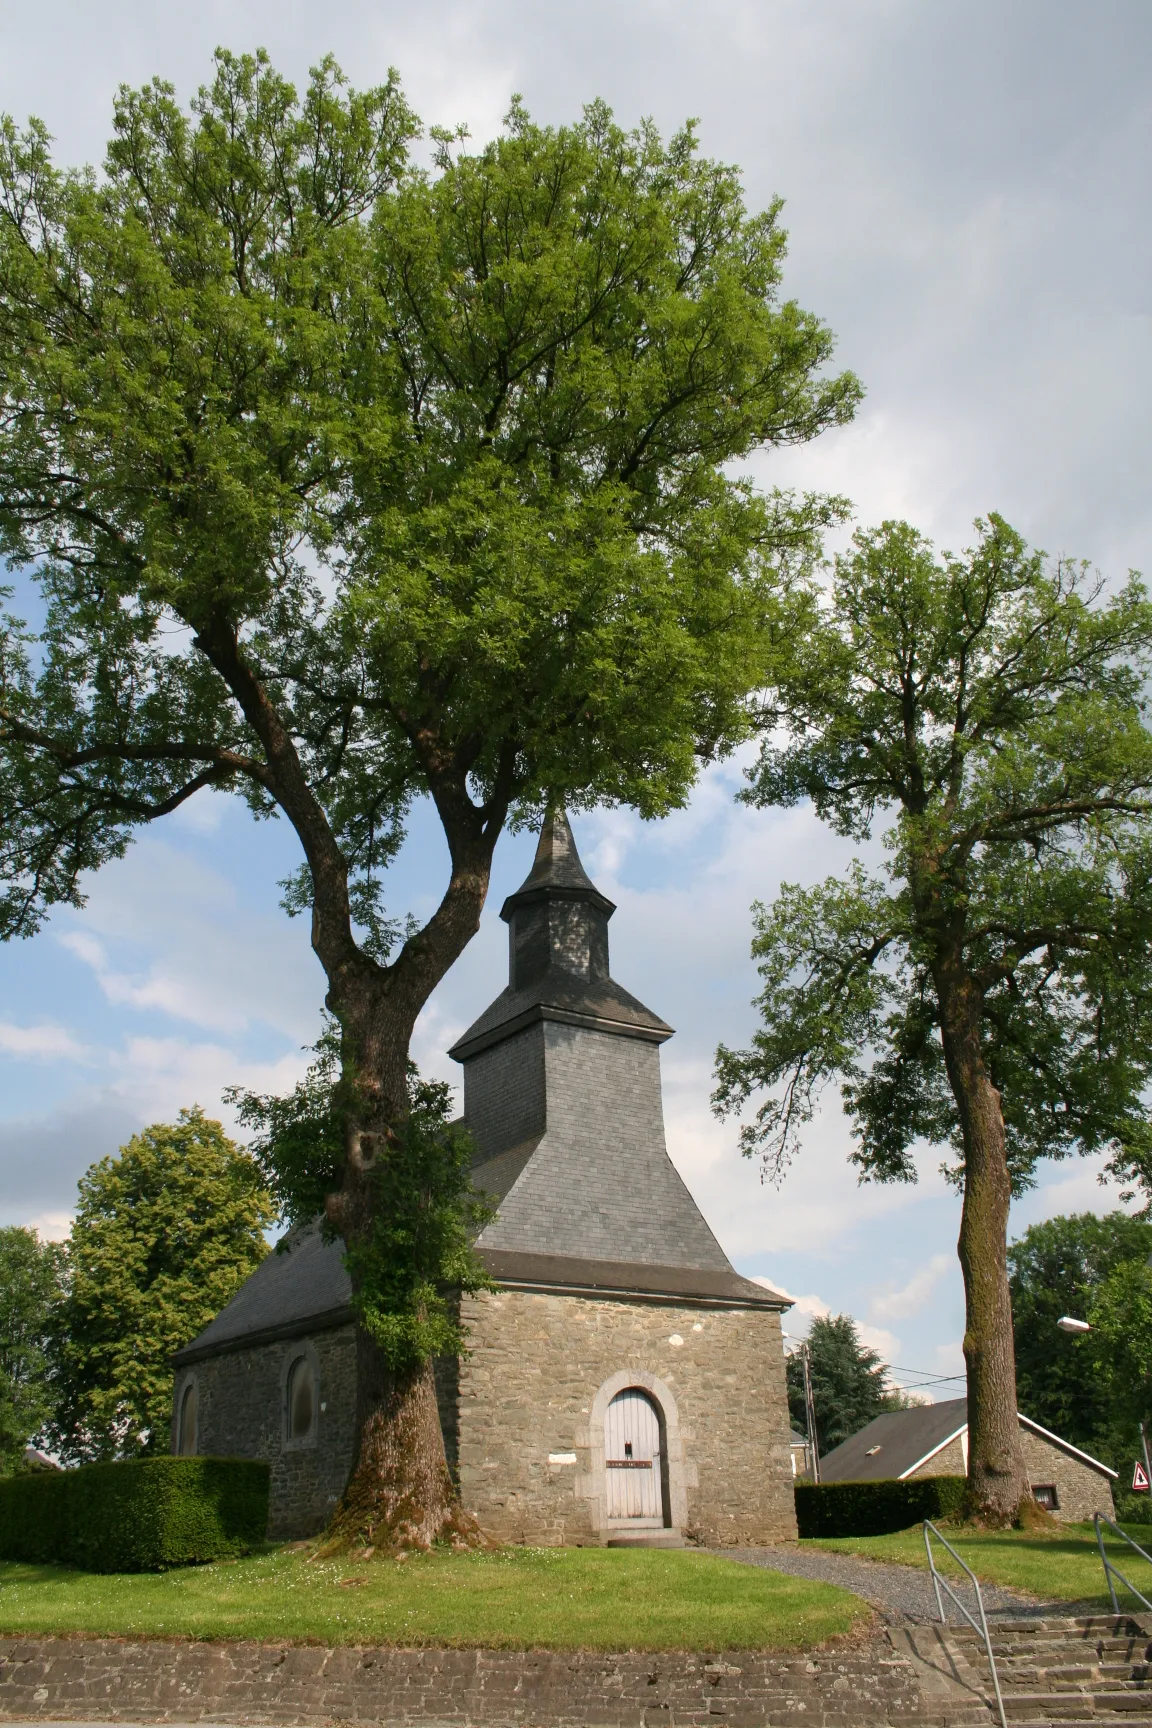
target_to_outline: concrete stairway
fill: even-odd
[[[989,1629],[1008,1723],[1028,1723],[1030,1728],[1079,1728],[1106,1723],[1129,1728],[1152,1728],[1152,1618],[1123,1616],[992,1620]],[[983,1700],[992,1722],[998,1723],[987,1658],[979,1635],[967,1628],[916,1627],[907,1633],[908,1652],[919,1667],[926,1663],[941,1677]]]

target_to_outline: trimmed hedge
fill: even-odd
[[[847,1481],[823,1484],[797,1483],[794,1490],[799,1537],[839,1537],[880,1535],[898,1532],[926,1519],[935,1521],[958,1512],[962,1503],[967,1480],[962,1476],[946,1475],[908,1480]]]
[[[268,1517],[269,1467],[265,1462],[239,1459],[159,1456],[0,1479],[0,1559],[34,1562],[61,1562],[97,1572],[143,1572],[208,1561],[245,1552],[264,1541]]]

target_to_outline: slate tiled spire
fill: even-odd
[[[509,926],[509,984],[449,1052],[461,1061],[514,1034],[533,1019],[547,1018],[594,1026],[659,1043],[672,1036],[672,1028],[613,981],[609,969],[608,922],[616,908],[593,884],[582,865],[566,814],[562,810],[549,815],[542,826],[533,867],[519,889],[505,900],[500,915]]]
[[[505,901],[501,914],[509,926],[509,984],[450,1052],[465,1068],[465,1116],[476,1146],[475,1180],[499,1203],[499,1213],[478,1238],[481,1250],[509,1254],[694,1269],[731,1275],[731,1266],[666,1152],[658,1049],[673,1029],[615,982],[609,970],[608,923],[616,907],[590,880],[581,863],[567,818],[558,811],[545,820],[532,869],[521,887]]]

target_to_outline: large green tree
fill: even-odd
[[[169,1450],[172,1404],[172,1354],[206,1326],[265,1257],[273,1207],[256,1163],[225,1135],[220,1125],[195,1108],[181,1112],[177,1124],[156,1124],[135,1135],[118,1154],[95,1163],[80,1181],[77,1209],[68,1247],[67,1295],[54,1314],[55,1409],[51,1428],[62,1455],[81,1461]]]
[[[477,152],[441,135],[429,171],[408,159],[417,125],[396,84],[354,94],[326,61],[300,96],[263,60],[218,55],[215,80],[184,113],[166,85],[121,93],[104,173],[59,173],[42,127],[4,127],[0,173],[0,547],[38,583],[42,607],[29,630],[10,621],[0,655],[0,848],[5,934],[29,932],[52,902],[79,900],[82,873],[123,852],[131,833],[207,787],[231,789],[292,824],[304,858],[288,903],[306,913],[340,1035],[345,1086],[339,1161],[327,1171],[326,1218],[349,1246],[358,1323],[359,1448],[348,1504],[365,1539],[430,1541],[453,1516],[429,1361],[395,1355],[397,1281],[375,1242],[388,1160],[405,1160],[410,1034],[425,1001],[477,929],[499,834],[552,802],[622,801],[654,816],[685,800],[700,762],[743,738],[781,625],[781,594],[833,506],[758,495],[731,467],[755,448],[807,439],[851,416],[860,391],[852,376],[824,377],[831,333],[779,292],[785,243],[777,207],[750,214],[734,170],[700,157],[690,128],[664,143],[650,126],[626,134],[599,104],[562,129],[539,128],[514,104],[502,137]],[[426,924],[402,928],[382,898],[382,876],[418,798],[431,799],[447,844],[445,892]]]
[[[901,1407],[899,1394],[888,1383],[888,1369],[877,1351],[861,1343],[856,1323],[847,1315],[815,1317],[806,1340],[819,1454],[824,1455],[885,1411]],[[790,1413],[795,1427],[806,1434],[808,1429],[802,1360],[795,1352],[788,1356],[786,1371]]]
[[[1152,607],[1135,576],[1111,595],[1079,565],[1048,562],[996,516],[979,524],[971,551],[940,556],[906,523],[858,533],[827,587],[812,594],[812,624],[779,682],[772,734],[746,797],[760,806],[809,800],[838,833],[865,839],[877,818],[886,822],[887,861],[868,871],[861,863],[813,888],[785,886],[773,906],[756,910],[761,1026],[747,1051],[720,1050],[717,1107],[736,1110],[763,1087],[769,1093],[743,1131],[744,1148],[783,1168],[825,1082],[838,1075],[858,1143],[852,1156],[863,1178],[914,1181],[917,1141],[952,1147],[951,1175],[964,1194],[958,1248],[965,1285],[970,1506],[989,1518],[1011,1518],[1028,1489],[1018,1432],[1006,1231],[1012,1190],[1027,1186],[1040,1159],[1103,1151],[1115,1172],[1147,1181],[1151,1169],[1144,1092],[1152,1072],[1152,747],[1144,696],[1152,642]]]
[[[26,1446],[40,1431],[51,1413],[54,1396],[49,1348],[54,1312],[62,1296],[63,1248],[53,1243],[42,1243],[34,1230],[20,1227],[0,1228],[0,1474],[19,1465]]]
[[[1138,1439],[1129,1417],[1144,1388],[1146,1369],[1134,1378],[1124,1373],[1125,1363],[1113,1363],[1106,1338],[1094,1328],[1091,1335],[1068,1335],[1058,1330],[1057,1321],[1065,1315],[1088,1321],[1116,1312],[1118,1290],[1133,1273],[1140,1281],[1152,1250],[1152,1223],[1116,1210],[1103,1217],[1088,1213],[1059,1216],[1028,1227],[1008,1248],[1019,1405],[1024,1413],[1078,1445],[1097,1452],[1111,1464]],[[1129,1329],[1135,1341],[1146,1336],[1133,1313]],[[1152,1418],[1151,1406],[1139,1410],[1135,1419]]]

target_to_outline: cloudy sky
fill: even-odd
[[[293,77],[332,50],[355,83],[375,82],[394,64],[423,118],[491,136],[516,91],[539,120],[561,123],[598,95],[628,124],[651,115],[665,131],[696,115],[706,152],[741,164],[752,204],[782,194],[791,241],[786,290],[828,320],[868,396],[853,427],[756,466],[761,481],[844,491],[865,523],[901,514],[948,546],[962,546],[974,515],[997,508],[1038,545],[1092,559],[1109,576],[1149,565],[1150,153],[1152,9],[1136,0],[585,0],[577,7],[546,0],[325,0],[186,0],[180,8],[135,0],[58,0],[50,8],[0,0],[0,109],[45,120],[66,163],[100,159],[116,84],[164,76],[186,96],[207,76],[213,46],[263,47]],[[140,1125],[195,1101],[217,1111],[224,1084],[288,1085],[317,1029],[322,986],[303,928],[278,912],[276,883],[296,862],[283,824],[255,825],[229,800],[208,798],[169,820],[94,881],[86,910],[58,914],[38,938],[0,953],[0,1220],[65,1229],[78,1175]],[[844,1163],[849,1135],[831,1099],[781,1188],[764,1187],[707,1108],[713,1048],[750,1033],[749,905],[785,880],[811,881],[842,867],[850,852],[803,811],[754,815],[733,807],[739,764],[709,775],[689,810],[656,826],[614,811],[579,819],[576,838],[597,881],[620,905],[612,927],[615,976],[679,1029],[663,1053],[670,1150],[739,1269],[780,1282],[800,1298],[794,1332],[825,1307],[852,1313],[908,1381],[958,1373],[963,1304],[954,1250],[959,1208],[926,1154],[917,1188],[860,1189]],[[454,1074],[442,1051],[503,984],[505,932],[494,911],[421,1022],[418,1055],[427,1070]],[[1090,1166],[1055,1167],[1017,1208],[1014,1229],[1054,1212],[1112,1204]],[[431,822],[419,815],[394,877],[396,907],[429,910],[444,854]],[[529,839],[501,844],[491,907],[527,872]]]

